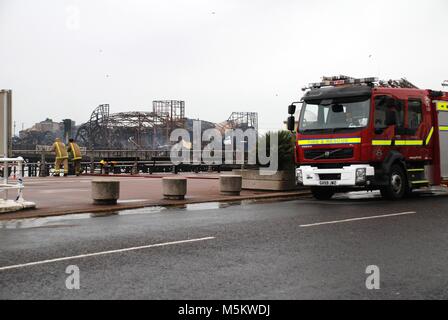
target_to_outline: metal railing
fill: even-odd
[[[0,185],[0,191],[4,193],[3,200],[6,201],[8,200],[8,191],[10,190],[17,189],[18,192],[15,201],[18,202],[23,202],[24,200],[22,195],[22,191],[24,188],[22,172],[23,174],[23,166],[24,160],[21,156],[17,158],[0,158],[0,163],[3,163],[2,170],[2,175],[3,177],[2,182]],[[18,168],[18,173],[16,177],[16,183],[10,183],[9,179],[11,164],[14,168]]]
[[[216,165],[209,165],[204,163],[196,164],[180,164],[176,165],[168,161],[114,161],[115,164],[102,165],[99,161],[93,163],[85,161],[87,162],[81,162],[81,167],[84,174],[128,174],[132,175],[143,174],[170,173],[189,172],[214,172],[229,171],[233,169],[240,169],[242,165],[232,165],[228,164]],[[13,176],[17,176],[20,169],[22,177],[45,177],[53,175],[54,167],[54,163],[39,163],[33,162],[31,163],[25,163],[21,169],[14,167],[12,168],[10,174]],[[71,162],[70,164],[69,175],[73,175],[74,173]]]
[[[104,157],[94,157],[90,156],[88,151],[81,164],[84,173],[96,174],[137,174],[142,173],[147,174],[160,173],[197,172],[211,171],[218,172],[241,168],[241,163],[237,163],[237,159],[245,159],[244,166],[247,166],[247,160],[248,156],[247,152],[241,152],[233,151],[220,153],[222,158],[221,164],[208,165],[203,159],[198,163],[193,161],[176,165],[171,162],[170,151],[156,151],[152,150],[140,151],[146,153],[141,157],[133,157],[129,156],[137,151],[125,150],[100,150],[95,151],[96,155],[101,155]],[[20,168],[21,177],[44,177],[52,175],[54,166],[54,153],[47,151],[40,151],[39,161],[35,158],[30,161],[25,161],[24,165]],[[232,163],[226,163],[226,154],[235,161]],[[73,163],[70,163],[69,173],[73,175]],[[191,150],[191,160],[194,159],[193,152],[201,152]],[[13,167],[13,174],[16,174],[17,168]],[[16,153],[25,153],[27,152],[16,150]],[[107,164],[101,163],[101,160],[105,160]]]

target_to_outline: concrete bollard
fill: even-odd
[[[238,175],[221,175],[220,178],[220,193],[223,195],[232,195],[236,196],[240,195],[240,194],[242,187],[242,176]]]
[[[113,180],[92,180],[92,198],[94,204],[102,205],[106,205],[117,204],[117,200],[119,199],[120,189],[120,182]]]
[[[182,177],[164,177],[163,179],[162,177],[164,199],[171,200],[183,200],[185,197],[187,190],[187,179]]]

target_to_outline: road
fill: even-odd
[[[375,195],[355,194],[339,197],[331,201],[319,202],[309,198],[285,202],[191,205],[183,209],[148,208],[105,216],[77,215],[0,223],[0,298],[7,299],[283,299],[448,299],[448,196],[442,193],[425,193],[415,198],[397,202],[387,202]],[[66,289],[66,267],[74,264],[80,269],[80,290]],[[366,268],[370,265],[378,266],[380,273],[380,290],[366,289]]]

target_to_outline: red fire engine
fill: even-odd
[[[322,82],[310,84],[302,100],[289,106],[288,129],[296,132],[296,180],[298,184],[310,187],[315,198],[322,200],[331,198],[335,193],[358,190],[380,190],[383,197],[390,199],[398,199],[411,195],[413,190],[430,186],[446,184],[448,180],[448,92],[418,89],[406,80],[383,82],[375,78],[354,79],[350,77],[341,76],[337,77],[324,77]]]

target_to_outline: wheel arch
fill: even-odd
[[[382,166],[383,172],[388,175],[391,171],[391,169],[394,164],[398,164],[402,167],[405,172],[406,176],[408,176],[407,173],[407,168],[405,158],[401,153],[395,150],[391,150],[385,160],[383,161]]]
[[[400,166],[403,170],[404,174],[406,178],[406,183],[407,193],[412,188],[411,179],[411,178],[407,169],[407,166],[405,157],[399,152],[395,150],[392,150],[386,158],[384,162],[383,163],[383,169],[386,176],[388,176],[391,172],[392,167],[396,164]]]

